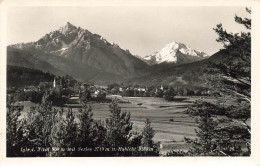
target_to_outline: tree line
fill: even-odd
[[[111,94],[124,96],[129,97],[158,97],[166,99],[168,101],[173,101],[176,95],[181,96],[206,96],[210,95],[217,96],[220,94],[216,92],[214,92],[211,94],[208,93],[208,89],[207,88],[199,87],[190,87],[190,88],[183,86],[174,87],[170,86],[164,86],[163,88],[154,86],[151,86],[143,88],[138,88],[138,86],[131,86],[125,87],[120,90],[120,85],[118,84],[110,84],[107,91]]]
[[[45,73],[45,72],[35,69],[26,68],[22,67],[16,66],[7,65],[7,87],[21,87],[33,85],[37,86],[41,82],[52,82],[55,76],[52,74],[48,72]]]
[[[147,119],[146,119],[144,128],[139,132],[133,129],[133,124],[131,121],[131,114],[126,112],[121,111],[121,109],[118,105],[116,99],[111,103],[109,107],[110,116],[105,121],[95,120],[93,118],[92,108],[84,104],[84,107],[78,110],[79,113],[76,116],[72,109],[54,108],[48,94],[45,94],[40,105],[36,107],[32,107],[27,113],[24,118],[20,118],[23,107],[9,101],[7,107],[7,157],[28,157],[39,156],[46,157],[55,156],[59,157],[82,156],[158,156],[159,154],[158,143],[156,143],[152,140],[155,133],[151,126],[151,122]]]

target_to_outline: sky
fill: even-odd
[[[102,36],[109,42],[114,42],[124,49],[129,49],[132,54],[142,56],[149,55],[159,50],[169,43],[176,41],[183,43],[196,50],[200,50],[210,55],[222,48],[222,44],[215,41],[218,36],[213,29],[217,24],[222,23],[224,28],[232,32],[239,32],[245,30],[243,26],[235,23],[234,18],[235,14],[244,17],[251,17],[245,10],[245,7],[235,6],[221,6],[217,7],[205,6],[194,6],[190,7],[178,6],[119,6],[92,6],[78,7],[74,6],[68,7],[54,7],[47,6],[43,7],[35,6],[15,6],[7,8],[7,45],[23,42],[27,42],[36,41],[46,34],[52,31],[57,30],[68,22],[78,27],[89,30],[90,32],[98,34]]]

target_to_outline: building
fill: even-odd
[[[160,88],[163,92],[164,89],[162,85],[161,84],[161,88]]]
[[[57,87],[56,86],[56,82],[55,77],[53,83],[53,88]]]
[[[146,88],[138,88],[139,93],[141,91],[142,92],[146,92]]]

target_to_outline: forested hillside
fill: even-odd
[[[47,72],[46,73],[36,69],[26,68],[22,67],[14,66],[7,65],[7,87],[20,87],[32,85],[37,85],[41,82],[52,82],[55,76],[54,75]]]

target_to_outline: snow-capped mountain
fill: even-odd
[[[37,69],[45,72],[49,72],[58,75],[63,75],[68,74],[79,80],[101,84],[106,84],[114,82],[121,83],[150,83],[161,84],[162,79],[165,83],[173,82],[173,80],[178,79],[177,82],[182,80],[180,76],[176,77],[176,73],[172,72],[184,73],[190,77],[190,73],[203,63],[203,61],[197,63],[195,61],[199,61],[208,57],[205,53],[193,49],[179,42],[173,42],[167,45],[157,53],[143,58],[137,55],[133,55],[129,50],[121,49],[119,45],[113,43],[108,41],[101,36],[80,27],[77,27],[68,22],[67,24],[58,29],[48,33],[38,40],[34,42],[16,44],[8,46],[7,51],[7,64],[11,66],[17,66],[26,68]],[[197,64],[189,64],[177,70],[176,66],[170,64],[171,63],[181,64],[190,63],[193,62]],[[158,64],[163,63],[158,66],[150,66],[147,64]],[[187,80],[180,82],[189,82]],[[169,63],[169,64],[165,64],[163,62]]]
[[[209,57],[207,54],[201,51],[199,51],[195,50],[188,46],[179,42],[173,42],[168,44],[158,52],[154,53],[155,54],[145,56],[143,59],[149,64],[159,64],[164,62],[171,63],[176,63],[181,64],[188,63],[201,60]]]
[[[149,66],[146,63],[132,55],[129,50],[121,49],[119,45],[109,42],[100,35],[92,33],[89,31],[80,27],[77,27],[68,22],[67,24],[45,35],[37,41],[29,43],[16,44],[8,47],[8,63],[11,65],[20,65],[18,61],[24,61],[22,67],[33,67],[40,70],[48,70],[49,67],[44,66],[51,66],[59,71],[72,75],[76,78],[80,78],[82,80],[93,81],[99,80],[101,81],[110,79],[113,80],[117,79],[120,80],[136,76],[145,73]]]

